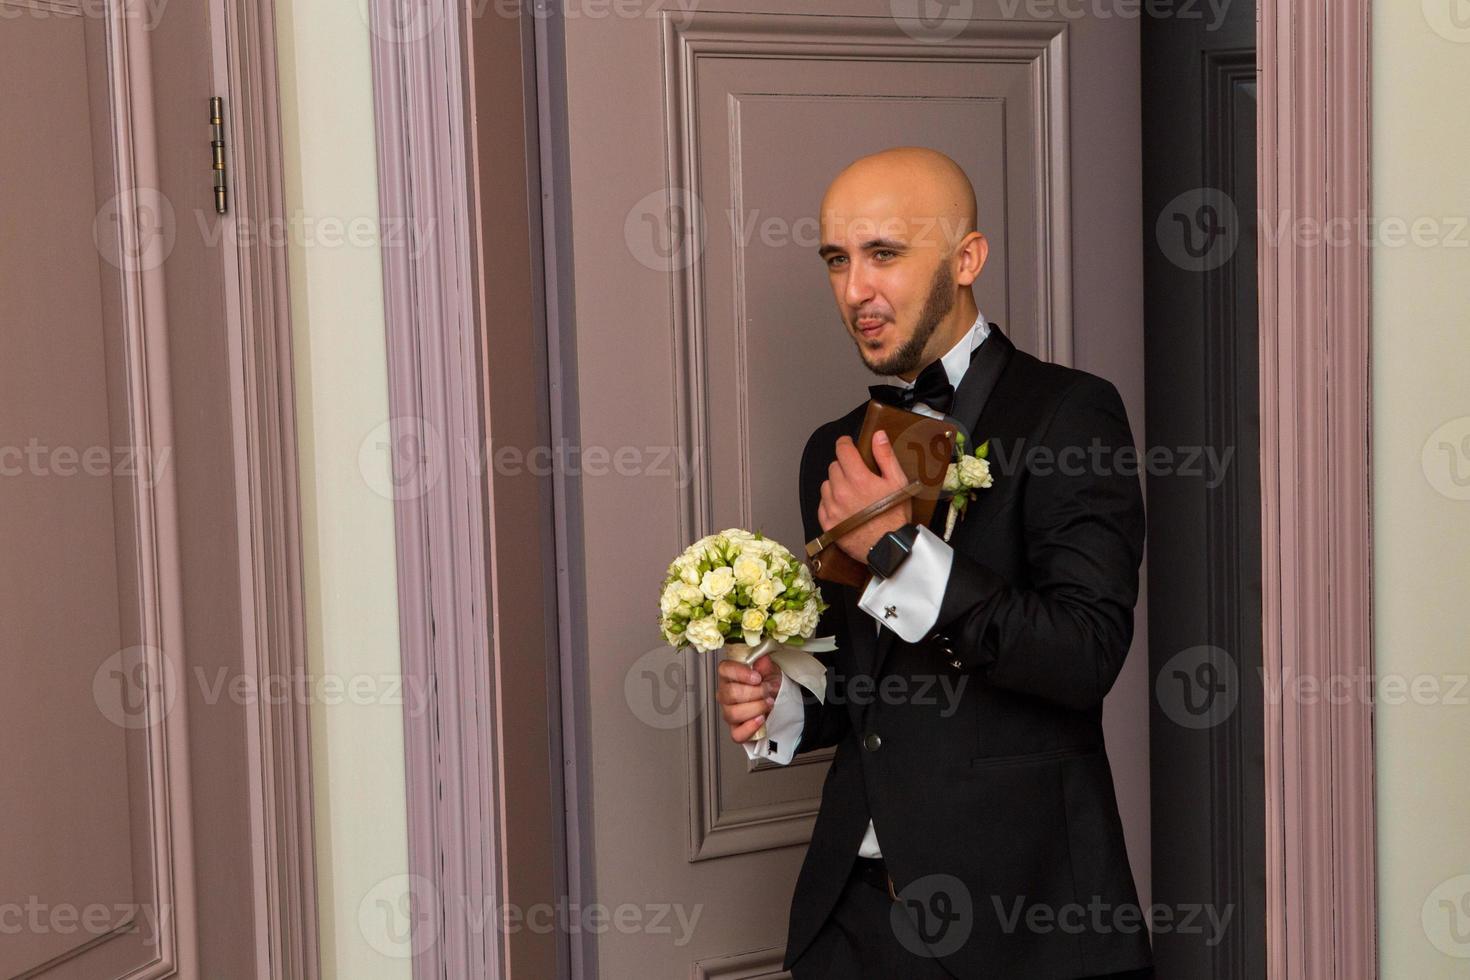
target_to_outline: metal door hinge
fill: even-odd
[[[216,96],[209,99],[210,112],[213,182],[215,205],[217,214],[225,214],[227,210],[227,185],[224,150],[225,150],[223,117],[223,97]]]

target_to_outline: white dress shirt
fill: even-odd
[[[952,564],[953,552],[949,545],[929,528],[921,525],[911,553],[895,574],[885,579],[871,578],[857,604],[875,620],[875,632],[887,626],[906,642],[917,642],[933,628]],[[743,744],[751,760],[765,758],[782,765],[788,764],[798,746],[804,725],[804,708],[796,683],[785,678],[766,718],[767,737]],[[965,336],[940,358],[951,385],[956,389],[971,361],[971,352],[988,337],[989,328],[981,313]],[[882,856],[871,819],[857,853],[865,858]],[[892,380],[901,387],[912,387],[914,383],[896,377]],[[884,607],[892,607],[897,615],[884,618]]]

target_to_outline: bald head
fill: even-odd
[[[824,223],[829,213],[835,222],[866,221],[906,225],[910,244],[934,247],[946,254],[978,225],[974,189],[964,170],[949,156],[927,147],[899,146],[858,158],[837,174],[824,195],[821,208]]]
[[[901,145],[856,159],[833,178],[823,196],[820,215],[821,239],[818,251],[825,263],[842,318],[865,364],[876,373],[910,378],[949,349],[970,329],[978,315],[971,287],[988,255],[988,243],[977,230],[976,196],[967,174],[953,159],[933,149]]]

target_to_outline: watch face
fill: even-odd
[[[892,573],[904,552],[891,531],[882,537],[871,550],[869,558],[869,565],[880,574],[886,577]]]

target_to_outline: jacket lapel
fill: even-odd
[[[965,437],[966,450],[972,453],[977,442],[976,431],[982,412],[1015,350],[1014,344],[1001,331],[997,324],[989,323],[989,332],[966,371],[955,393],[950,413]],[[868,660],[867,653],[871,650],[871,676],[879,678],[882,666],[898,636],[890,630],[882,627],[861,649],[860,663]],[[941,501],[928,525],[931,530],[942,537],[948,508],[948,501]],[[850,616],[856,614],[860,619],[849,618],[850,623],[872,621],[871,617],[857,606],[858,590],[846,589],[851,598]],[[972,512],[960,522],[980,518],[978,505],[988,491],[982,491],[971,503]],[[980,433],[979,442],[987,436]]]

